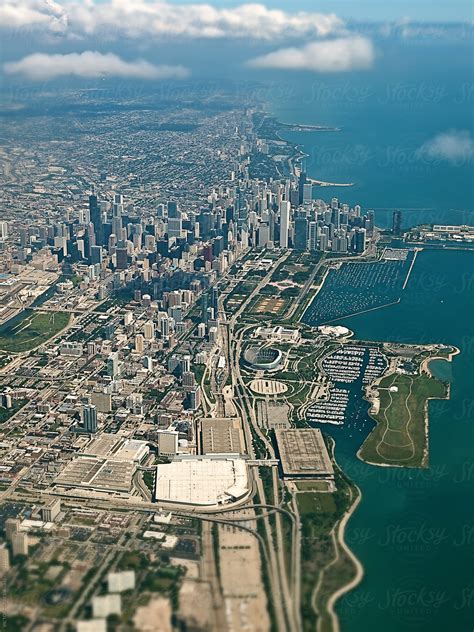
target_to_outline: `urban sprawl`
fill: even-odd
[[[43,126],[15,122],[2,156],[2,220],[0,224],[0,530],[0,570],[4,583],[1,610],[11,629],[92,632],[111,630],[313,630],[317,618],[326,626],[337,625],[331,596],[358,583],[362,569],[343,541],[344,523],[359,501],[359,492],[334,461],[334,441],[313,424],[349,423],[351,397],[366,395],[373,416],[389,408],[406,381],[429,380],[426,361],[456,351],[436,345],[414,347],[355,340],[351,331],[337,322],[339,315],[379,307],[371,293],[371,283],[386,286],[386,302],[398,300],[416,259],[417,247],[391,248],[374,224],[374,212],[335,198],[323,201],[325,185],[308,179],[300,151],[274,134],[277,123],[255,107],[196,111],[190,106],[179,111],[131,112],[124,128],[122,115],[111,112],[105,122],[76,123],[79,143],[46,118]],[[365,442],[361,454],[367,462],[423,466],[427,457],[424,431],[413,454],[391,452],[380,437],[375,447]],[[330,288],[343,285],[348,296],[339,305]],[[395,213],[392,236],[401,236],[401,217]],[[436,382],[440,390],[425,396],[445,397],[445,385]],[[24,131],[22,144],[14,132]]]

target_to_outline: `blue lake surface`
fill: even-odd
[[[453,160],[427,156],[421,148],[441,134],[456,133],[474,134],[473,104],[474,100],[472,50],[470,44],[446,42],[385,42],[379,44],[375,67],[370,71],[347,74],[315,75],[308,73],[286,74],[283,84],[272,84],[270,75],[267,94],[270,111],[283,122],[340,127],[340,132],[283,132],[282,137],[302,146],[308,157],[305,164],[310,177],[329,182],[352,182],[355,186],[348,188],[320,187],[314,195],[326,200],[334,196],[351,204],[360,203],[365,209],[374,208],[379,226],[390,226],[393,209],[402,209],[404,226],[427,222],[463,224],[474,222],[474,200],[472,150]]]
[[[362,491],[363,499],[347,528],[347,541],[365,567],[365,576],[360,586],[340,600],[337,606],[342,632],[472,631],[474,596],[474,511],[474,250],[426,249],[419,254],[407,286],[397,304],[337,321],[353,330],[357,339],[419,343],[443,343],[455,345],[462,351],[448,367],[435,366],[436,373],[451,381],[451,400],[430,402],[430,468],[423,470],[369,467],[355,456],[373,422],[367,416],[368,405],[359,398],[352,399],[351,424],[323,428],[336,438],[336,458]],[[318,187],[314,195],[328,201],[332,197],[376,211],[377,226],[391,226],[393,209],[401,209],[405,228],[419,223],[474,224],[473,162],[469,150],[461,159],[428,158],[421,148],[442,133],[474,135],[472,53],[470,42],[381,42],[373,71],[338,75],[312,75],[308,73],[287,74],[277,82],[268,75],[267,108],[283,122],[341,127],[339,132],[283,132],[282,137],[302,146],[308,175],[318,180],[355,183],[353,187]]]
[[[367,404],[360,399],[348,413],[351,423],[341,427],[325,425],[324,430],[336,438],[336,457],[344,470],[361,489],[363,500],[349,522],[346,534],[348,543],[364,565],[366,575],[359,587],[344,597],[337,605],[342,631],[355,632],[377,631],[394,632],[406,631],[427,632],[448,630],[471,631],[473,614],[472,569],[474,558],[474,463],[473,459],[474,427],[474,252],[426,249],[418,255],[409,281],[398,304],[339,321],[353,330],[358,339],[418,343],[443,343],[457,346],[461,351],[441,376],[451,381],[451,400],[431,401],[429,405],[429,468],[422,470],[368,466],[355,455],[372,424],[367,418]]]

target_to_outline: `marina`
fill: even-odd
[[[352,383],[359,378],[365,354],[365,348],[350,345],[342,347],[331,355],[324,359],[322,366],[323,370],[331,381],[336,382]]]
[[[387,367],[387,361],[385,357],[382,352],[378,349],[374,347],[370,347],[368,351],[369,351],[369,360],[367,365],[365,369],[362,381],[364,385],[370,384],[380,377],[383,373]]]
[[[371,383],[380,377],[387,368],[387,360],[378,347],[368,346],[346,345],[338,349],[323,360],[322,365],[323,371],[331,382],[328,399],[313,402],[307,409],[306,418],[312,424],[320,424],[347,425],[357,427],[360,431],[363,425],[362,420],[366,418],[365,411],[361,395],[363,387]],[[349,419],[347,412],[349,408],[353,411]]]
[[[399,301],[402,293],[405,288],[416,257],[416,251],[404,249],[386,249],[380,260],[375,262],[363,263],[351,262],[343,263],[329,270],[324,285],[312,301],[303,315],[302,322],[311,326],[316,326],[389,305]]]
[[[344,424],[345,414],[349,398],[349,389],[335,387],[330,390],[329,400],[313,404],[308,408],[307,415],[307,420],[313,423],[329,423],[339,425]]]

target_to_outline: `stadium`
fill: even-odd
[[[250,346],[244,351],[243,358],[245,363],[250,369],[257,370],[270,371],[281,367],[283,360],[283,352],[273,347],[264,347]]]

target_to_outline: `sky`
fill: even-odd
[[[377,73],[381,76],[394,63],[402,79],[414,64],[419,72],[415,90],[431,88],[424,84],[424,63],[443,63],[449,55],[453,69],[457,67],[456,59],[462,59],[464,70],[472,59],[474,27],[471,0],[300,0],[254,0],[251,4],[238,0],[212,0],[207,3],[197,0],[0,0],[0,80],[5,87],[3,101],[14,100],[30,93],[23,85],[35,84],[42,90],[53,83],[61,89],[71,83],[83,85],[108,79],[128,86],[132,80],[154,86],[158,82],[198,80],[263,81],[278,92],[278,86],[295,77],[310,86],[332,81],[358,79],[363,72],[368,81]],[[419,148],[420,156],[457,163],[474,160],[474,138],[468,129],[442,129]],[[462,76],[461,97],[472,100],[472,64],[470,73]],[[401,91],[414,88],[404,82]]]
[[[181,79],[217,68],[224,59],[247,70],[249,75],[258,70],[328,74],[370,71],[376,63],[380,49],[379,40],[394,38],[402,41],[455,39],[459,37],[472,42],[472,4],[466,0],[435,1],[431,0],[394,0],[389,3],[379,0],[264,0],[250,4],[237,0],[213,0],[207,3],[188,0],[0,0],[0,37],[3,42],[0,61],[3,77],[31,82],[55,80],[65,77],[89,79],[108,77],[131,78],[150,81]],[[460,32],[454,32],[451,22],[464,22]]]
[[[368,21],[396,21],[406,18],[418,21],[469,21],[474,19],[474,3],[470,0],[329,0],[268,0],[265,4],[270,7],[288,10],[291,6],[293,10],[318,11],[325,13],[333,12],[347,20]],[[222,7],[230,7],[240,3],[235,0],[215,0],[212,4]],[[183,4],[192,4],[196,0],[179,0]]]

